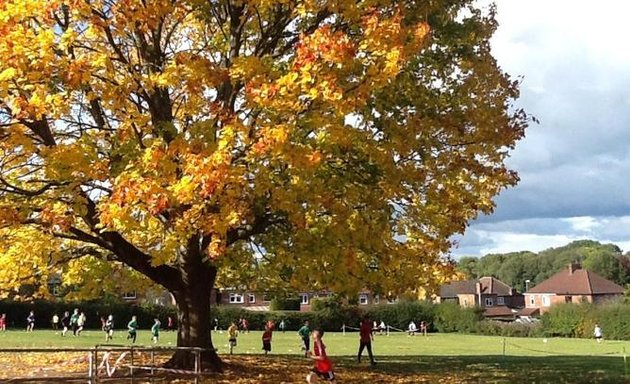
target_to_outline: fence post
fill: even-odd
[[[390,325],[387,325],[386,328],[386,335],[389,336],[390,336]]]
[[[152,347],[151,352],[151,368],[150,372],[153,377],[154,374],[155,358],[154,347]]]
[[[94,349],[94,359],[93,357],[94,365],[94,382],[97,383],[98,381],[98,365],[99,367],[98,358],[98,345],[96,345]]]
[[[345,336],[346,332],[346,328],[345,324],[342,324],[342,335]]]
[[[88,353],[88,378],[90,383],[92,382],[93,374],[93,352],[91,351],[89,352]]]
[[[194,371],[195,375],[198,375],[199,373],[199,367],[200,355],[199,350],[195,349],[194,352],[194,359],[195,357],[194,366]]]
[[[133,369],[134,361],[134,357],[133,346],[131,346],[130,351],[130,374],[133,379],[133,374],[134,370]]]
[[[506,338],[503,338],[502,341],[502,355],[503,361],[505,361],[506,353]]]
[[[628,375],[627,358],[626,349],[627,348],[623,347],[623,351],[624,367],[624,376],[626,376]]]

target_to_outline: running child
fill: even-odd
[[[114,323],[113,319],[113,315],[109,315],[105,321],[104,325],[103,326],[103,330],[105,333],[105,338],[106,342],[113,340]]]
[[[6,314],[2,313],[4,314],[0,315],[0,331],[6,331]]]
[[[309,320],[305,321],[303,326],[298,330],[298,334],[301,339],[303,344],[302,348],[304,352],[307,358],[310,350],[310,344],[311,330],[309,326]]]
[[[137,328],[138,326],[137,321],[137,317],[134,315],[131,320],[128,324],[128,333],[127,340],[131,339],[133,344],[136,342],[137,334]]]
[[[52,319],[52,326],[53,330],[57,331],[58,329],[59,320],[59,316],[55,313],[54,312]]]
[[[307,353],[315,362],[315,367],[311,370],[313,371],[306,376],[306,381],[310,384],[317,382],[317,378],[330,382],[335,382],[335,375],[332,368],[332,364],[328,357],[327,357],[325,344],[323,343],[322,338],[324,334],[323,330],[317,329],[313,331],[313,353]]]
[[[233,322],[232,322],[227,331],[229,339],[230,354],[234,353],[233,352],[233,348],[236,347],[238,334],[239,333],[238,326]]]
[[[80,336],[81,332],[83,331],[86,320],[86,317],[83,311],[79,315],[77,322],[77,336]]]
[[[161,323],[159,319],[155,317],[153,326],[151,328],[152,339],[153,343],[157,343],[159,339],[159,335]]]
[[[267,325],[266,324],[265,329],[265,330],[262,336],[262,349],[266,352],[264,352],[266,356],[270,351],[271,353],[272,332],[273,334],[272,328]]]
[[[77,309],[76,307],[73,313],[70,318],[70,325],[72,329],[73,333],[73,336],[77,336],[77,332],[79,327],[78,324],[79,318],[80,316],[78,307]]]
[[[30,312],[27,318],[27,326],[26,331],[29,332],[33,332],[34,327],[35,323],[35,318],[34,311],[30,311]]]
[[[69,328],[69,324],[70,320],[69,312],[65,311],[61,319],[61,324],[62,330],[61,334],[64,338]]]

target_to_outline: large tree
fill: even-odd
[[[498,66],[491,54],[489,40],[495,29],[494,9],[476,10],[472,0],[403,1],[365,0],[4,0],[0,4],[0,222],[2,229],[0,287],[12,288],[59,273],[65,281],[89,283],[92,288],[105,288],[108,276],[125,274],[127,268],[172,292],[179,308],[178,346],[211,347],[209,297],[219,271],[232,278],[252,277],[265,282],[352,292],[362,287],[393,293],[416,287],[431,289],[452,271],[444,256],[451,245],[449,238],[480,212],[491,212],[495,194],[518,179],[503,163],[527,124],[527,115],[512,106],[519,87]],[[190,365],[190,356],[181,351],[171,360],[174,365]],[[219,370],[220,359],[211,352],[206,357]]]

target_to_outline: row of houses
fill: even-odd
[[[579,263],[571,263],[568,267],[523,293],[519,292],[507,284],[493,277],[483,277],[476,280],[458,281],[442,286],[438,295],[435,299],[436,302],[455,302],[464,307],[483,307],[485,317],[500,320],[513,320],[520,317],[537,317],[554,305],[560,303],[579,303],[583,302],[600,303],[623,296],[624,288],[591,271],[583,269]],[[270,300],[267,296],[248,291],[229,290],[216,293],[213,302],[219,305],[230,305],[243,307],[252,310],[269,310]],[[359,306],[385,305],[396,301],[382,298],[366,290],[359,293],[358,302]],[[300,311],[310,311],[312,300],[329,296],[332,292],[300,292]]]
[[[481,307],[486,318],[509,321],[519,318],[528,318],[537,317],[558,303],[579,303],[583,302],[600,303],[623,296],[624,288],[591,271],[584,269],[577,263],[571,263],[566,269],[561,271],[523,293],[519,292],[507,284],[493,277],[483,277],[476,280],[458,281],[442,286],[434,302],[454,302],[464,307]],[[213,291],[210,304],[239,307],[255,311],[266,311],[270,309],[271,298],[268,294],[232,288]],[[132,292],[124,294],[123,299],[130,301],[147,301],[163,305],[174,304],[172,296],[163,292],[141,297]],[[386,305],[397,301],[382,297],[364,289],[358,296],[358,306]],[[300,311],[310,311],[313,300],[330,296],[333,292],[325,291],[305,291],[299,293]]]
[[[478,280],[460,281],[443,286],[437,299],[438,302],[453,301],[464,307],[477,306],[484,309],[484,316],[488,318],[511,320],[520,317],[533,317],[538,316],[547,311],[554,305],[561,303],[601,303],[621,297],[624,293],[624,288],[617,284],[591,271],[583,269],[579,263],[571,263],[568,267],[521,294],[508,285],[492,277],[483,277]]]

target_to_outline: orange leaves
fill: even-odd
[[[305,66],[309,69],[319,61],[332,65],[343,65],[344,63],[353,59],[356,52],[355,44],[341,31],[333,32],[328,24],[318,29],[312,34],[307,36],[302,36],[301,42],[297,44],[296,51],[296,57],[293,65],[296,70],[299,70]]]

